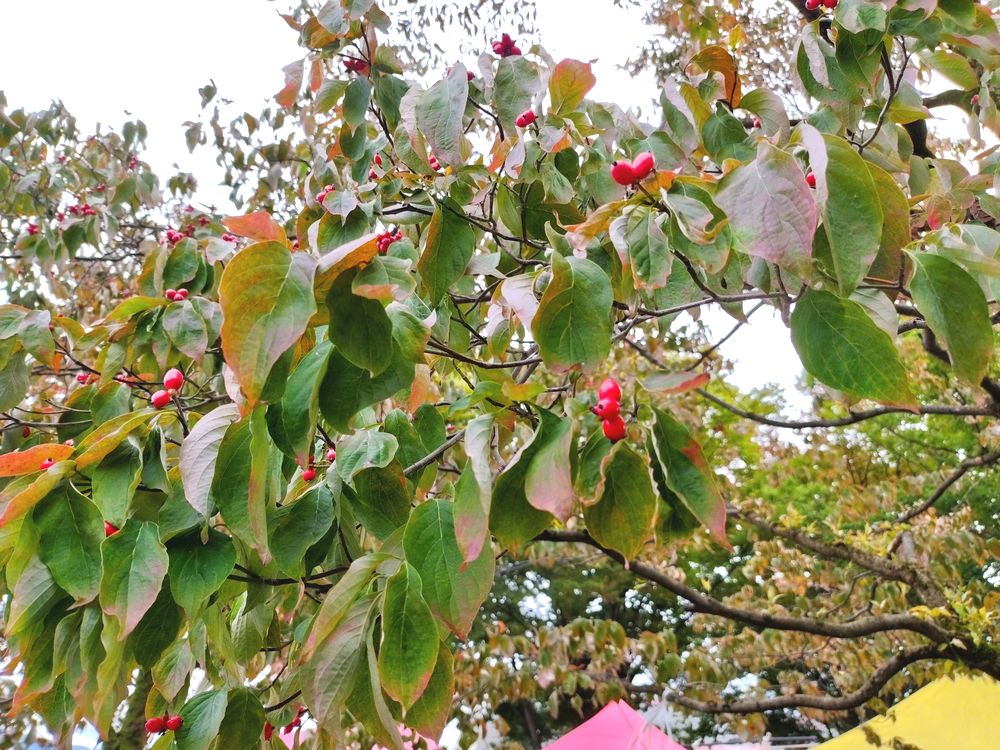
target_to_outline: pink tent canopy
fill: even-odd
[[[593,717],[558,740],[546,746],[545,750],[629,750],[685,750],[681,745],[675,742],[657,728],[647,723],[644,718],[623,701],[616,701],[609,704]]]

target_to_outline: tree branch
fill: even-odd
[[[907,523],[930,508],[942,497],[949,488],[957,482],[970,470],[977,467],[990,465],[1000,460],[1000,449],[973,458],[967,459],[961,462],[955,470],[939,484],[933,493],[924,501],[896,517],[896,523]]]

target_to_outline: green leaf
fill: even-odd
[[[728,216],[737,246],[748,254],[776,264],[801,278],[808,277],[813,239],[817,224],[817,208],[811,191],[794,157],[770,144],[767,140],[760,140],[755,160],[728,173],[722,180],[714,201]]]
[[[318,403],[320,386],[326,374],[332,348],[328,341],[322,341],[299,361],[289,378],[287,386],[280,402],[271,405],[267,411],[267,422],[270,434],[281,451],[294,459],[299,466],[307,466],[311,460],[319,409]]]
[[[232,423],[225,433],[219,448],[211,492],[212,499],[219,509],[230,531],[247,545],[257,550],[266,563],[271,557],[267,549],[266,497],[263,477],[268,467],[268,450],[266,428],[254,429],[254,422],[263,417],[259,409],[248,419]]]
[[[174,734],[176,750],[207,750],[217,738],[227,709],[228,695],[225,689],[203,692],[193,697],[183,706],[180,712],[183,722],[181,729]]]
[[[806,370],[824,384],[857,398],[869,398],[883,403],[911,408],[917,404],[907,382],[906,372],[889,335],[874,323],[859,304],[821,290],[807,290],[799,299],[791,315],[792,342]]]
[[[424,137],[435,155],[442,164],[456,166],[462,163],[461,147],[463,138],[463,117],[468,97],[468,84],[465,66],[459,63],[453,66],[446,76],[432,85],[418,100],[415,111],[417,129]]]
[[[184,613],[171,597],[168,584],[163,583],[153,604],[143,616],[128,638],[128,645],[136,661],[144,668],[150,668],[156,663],[171,644],[175,641],[184,625]]]
[[[169,561],[167,553],[159,538],[155,523],[130,520],[117,533],[104,540],[102,547],[103,576],[100,585],[100,601],[102,609],[106,614],[117,619],[122,625],[121,637],[127,636],[133,630],[156,599],[167,571]]]
[[[436,204],[434,213],[424,232],[421,254],[417,265],[422,281],[428,292],[430,306],[436,306],[446,294],[452,285],[462,277],[474,253],[476,240],[475,232],[459,206],[448,198]]]
[[[5,411],[11,409],[19,404],[27,393],[30,383],[31,370],[22,354],[16,354],[6,361],[0,369],[0,409]]]
[[[336,465],[338,474],[347,482],[352,482],[356,474],[364,469],[373,467],[382,468],[387,467],[394,457],[398,446],[395,436],[372,429],[358,431],[338,444]]]
[[[233,371],[250,408],[258,403],[272,368],[282,354],[298,341],[316,310],[312,287],[316,264],[315,259],[306,253],[292,253],[282,244],[274,241],[257,243],[239,252],[226,267],[220,283],[219,296],[223,317],[221,333],[224,358]]]
[[[880,203],[871,174],[856,149],[841,138],[829,135],[823,136],[810,125],[804,123],[799,126],[799,132],[809,153],[811,169],[816,177],[815,195],[821,207],[822,225],[828,242],[831,267],[825,269],[837,282],[840,295],[846,297],[852,292],[866,275],[876,256],[882,234],[883,217]],[[820,263],[827,259],[817,258]]]
[[[790,122],[782,100],[778,95],[766,88],[758,88],[744,95],[740,101],[740,108],[758,116],[761,121],[763,131],[770,137],[778,135],[781,143],[787,140],[790,132]]]
[[[201,361],[209,345],[208,332],[205,321],[194,308],[191,302],[185,300],[169,305],[166,309],[163,318],[163,328],[171,342],[180,352],[196,361]]]
[[[13,483],[5,488],[0,496],[0,507],[4,509],[0,515],[0,528],[22,517],[32,509],[52,491],[61,484],[64,478],[73,472],[73,461],[61,461],[43,472],[27,484]]]
[[[667,237],[662,228],[662,223],[666,218],[659,219],[647,208],[636,208],[627,214],[615,219],[609,227],[609,235],[624,265],[631,268],[633,283],[637,289],[656,289],[666,286],[671,272],[673,256]],[[675,206],[671,206],[675,217],[678,213]],[[678,196],[674,200],[679,203],[684,197]],[[700,206],[707,212],[707,208],[692,200]],[[708,220],[713,219],[708,212]]]
[[[343,105],[343,115],[345,123],[349,126],[353,133],[365,120],[371,94],[371,85],[367,77],[359,76],[352,79],[346,88]]]
[[[492,475],[489,458],[493,431],[493,415],[482,415],[468,423],[465,433],[465,449],[469,459],[456,486],[454,509],[456,538],[464,564],[478,558],[489,537],[489,520],[492,497]]]
[[[976,385],[982,380],[992,359],[994,339],[990,313],[986,298],[978,282],[961,267],[942,256],[924,252],[914,252],[910,254],[914,265],[914,274],[909,286],[915,303],[935,335],[947,349],[956,373],[968,383]]]
[[[77,470],[83,472],[98,464],[121,444],[132,432],[152,419],[158,413],[153,409],[142,409],[113,418],[98,426],[81,441],[76,448],[77,452],[76,465]]]
[[[730,546],[726,536],[726,507],[717,485],[715,476],[708,464],[700,444],[694,439],[686,427],[669,413],[654,408],[655,422],[652,433],[652,441],[657,459],[660,463],[668,489],[678,497],[718,543],[728,549]]]
[[[32,556],[14,584],[10,604],[10,608],[5,627],[5,637],[16,637],[44,621],[46,615],[51,609],[64,595],[53,579],[48,569],[39,558]]]
[[[324,483],[314,487],[294,501],[278,508],[269,520],[270,546],[275,562],[284,574],[293,578],[300,578],[306,575],[305,560],[307,551],[324,537],[330,529],[334,520],[333,494]]]
[[[369,371],[373,376],[381,373],[390,365],[392,357],[392,323],[384,307],[380,302],[355,295],[352,291],[352,285],[357,273],[356,269],[350,269],[338,276],[331,287],[326,300],[329,313],[328,336],[341,355],[354,365]]]
[[[422,595],[421,577],[412,565],[405,561],[398,571],[387,581],[382,610],[382,638],[378,658],[378,669],[383,688],[387,694],[408,710],[426,689],[436,664],[439,646],[436,624],[430,608]]]
[[[902,248],[910,242],[910,212],[908,200],[896,181],[888,172],[869,162],[864,162],[872,177],[883,218],[879,249],[868,273],[870,278],[893,284],[899,280],[902,266]]]
[[[216,408],[200,419],[183,442],[180,450],[179,469],[186,499],[196,511],[206,518],[212,514],[211,489],[220,447],[229,427],[239,418],[238,409],[234,404],[226,404]]]
[[[265,721],[265,713],[260,700],[254,691],[248,688],[237,688],[230,690],[224,716],[219,728],[219,747],[228,750],[256,750],[260,745],[260,741]]]
[[[446,644],[440,643],[435,667],[428,683],[422,694],[406,713],[406,723],[424,737],[433,738],[440,737],[449,719],[455,690],[455,677],[452,654]]]
[[[586,95],[596,85],[596,78],[593,73],[591,64],[571,59],[564,59],[555,65],[551,72],[549,80],[549,91],[554,115],[563,115],[577,109],[583,101]]]
[[[209,597],[218,591],[234,568],[236,561],[236,550],[229,536],[209,528],[207,542],[203,544],[199,534],[193,533],[172,540],[168,549],[170,577],[170,589],[175,601],[190,614],[194,614]]]
[[[172,702],[185,684],[189,675],[195,667],[195,661],[189,640],[180,640],[175,642],[165,650],[158,661],[153,665],[151,672],[155,688],[168,702]]]
[[[570,456],[575,449],[575,432],[573,422],[567,419],[558,421],[547,428],[545,442],[539,446],[536,453],[532,457],[525,478],[524,490],[527,501],[533,508],[550,513],[563,523],[573,514],[574,506],[573,469]]]
[[[403,535],[403,546],[407,562],[415,568],[422,582],[422,594],[433,613],[460,638],[466,637],[481,606],[492,586],[495,567],[492,545],[486,544],[477,559],[465,565],[456,540],[452,503],[440,500],[430,500],[413,510]]]
[[[373,467],[359,471],[354,477],[355,491],[351,491],[349,487],[345,487],[345,493],[351,500],[350,506],[353,513],[366,529],[380,539],[386,539],[406,523],[410,513],[410,498],[403,470],[398,461],[393,461],[384,467]]]
[[[143,464],[141,455],[137,449],[128,442],[123,442],[92,471],[92,498],[104,520],[108,520],[120,528],[127,518],[129,506],[141,481]]]
[[[529,107],[535,94],[541,91],[542,83],[537,66],[521,56],[509,56],[498,61],[493,93],[494,107],[506,132],[514,132],[516,118]]]
[[[97,596],[101,579],[101,541],[104,535],[102,518],[95,505],[75,489],[71,483],[65,482],[34,509],[33,517],[39,533],[38,555],[48,568],[57,584],[79,602],[88,601]]]
[[[634,559],[652,535],[657,507],[657,499],[653,491],[647,459],[632,450],[625,441],[619,441],[601,464],[603,491],[597,503],[584,508],[584,518],[589,532],[601,545],[620,552],[626,560]]]
[[[590,260],[553,254],[552,259],[553,276],[543,295],[532,323],[532,333],[538,345],[541,356],[548,368],[557,372],[565,371],[578,366],[587,371],[593,370],[607,359],[611,344],[611,307],[613,301],[610,280],[605,272]]]

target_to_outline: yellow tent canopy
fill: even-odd
[[[995,750],[1000,747],[1000,684],[986,676],[957,676],[940,678],[899,702],[882,715],[820,746],[814,750],[892,750],[903,748],[917,750]]]

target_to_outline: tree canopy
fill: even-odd
[[[195,207],[192,175],[156,176],[143,161],[144,123],[84,134],[61,104],[33,113],[0,104],[0,557],[7,715],[41,721],[67,746],[79,721],[92,722],[112,748],[278,748],[283,730],[313,748],[403,744],[401,729],[435,739],[453,718],[468,741],[492,721],[514,746],[532,747],[614,698],[673,704],[698,732],[839,729],[935,676],[960,668],[1000,677],[996,466],[1000,391],[993,348],[1000,315],[999,150],[961,159],[932,154],[924,121],[945,104],[966,110],[971,136],[1000,131],[1000,31],[989,7],[964,0],[843,0],[826,9],[785,2],[791,80],[769,82],[751,26],[709,4],[683,4],[668,25],[689,47],[660,94],[655,123],[591,98],[593,67],[515,35],[500,36],[477,57],[424,76],[388,42],[396,10],[365,0],[302,4],[285,19],[304,49],[270,108],[226,123],[212,84],[201,90],[206,117],[188,125],[188,145],[215,149],[240,214]],[[718,346],[769,310],[779,313],[804,370],[812,413],[790,418],[778,392],[738,393]],[[699,318],[709,308],[732,318],[732,333],[712,340]],[[924,97],[917,76],[955,86]]]

